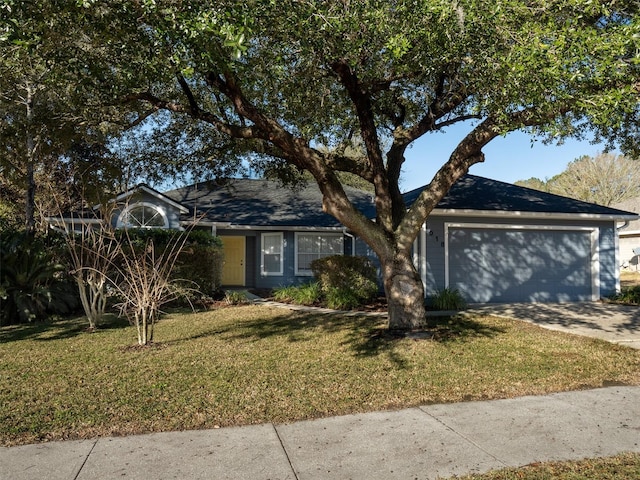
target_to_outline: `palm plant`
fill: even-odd
[[[0,236],[0,323],[5,324],[31,322],[44,319],[49,312],[62,313],[67,313],[74,307],[76,300],[63,280],[64,266],[55,262],[53,256],[45,250],[45,246],[40,240],[25,233],[26,232],[3,232]]]

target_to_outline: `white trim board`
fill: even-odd
[[[429,214],[435,216],[454,217],[458,216],[473,217],[481,217],[497,219],[503,218],[508,219],[520,218],[544,220],[546,219],[561,220],[603,220],[607,221],[612,220],[634,220],[639,218],[639,215],[620,215],[576,213],[538,212],[514,211],[490,210],[456,209],[440,209],[436,208]]]
[[[600,300],[600,270],[599,247],[599,238],[600,230],[598,227],[576,226],[536,225],[519,225],[480,223],[466,223],[444,222],[444,246],[445,288],[449,288],[450,284],[449,251],[449,228],[472,229],[516,230],[558,231],[574,231],[590,233],[591,249],[591,291],[592,301]]]

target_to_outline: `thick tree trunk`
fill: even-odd
[[[426,316],[423,284],[410,256],[406,254],[397,253],[391,258],[382,260],[382,272],[385,291],[388,305],[389,329],[394,330],[410,330],[423,327],[426,323]]]

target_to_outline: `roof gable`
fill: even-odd
[[[188,213],[188,208],[164,194],[143,183],[142,183],[126,191],[121,193],[109,202],[121,203],[122,201],[142,192],[154,197],[164,203],[171,205],[176,208],[182,213]],[[97,209],[102,205],[96,205],[93,209]]]

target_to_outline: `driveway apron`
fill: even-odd
[[[640,308],[636,306],[631,306],[598,302],[581,302],[579,303],[556,303],[498,304],[473,305],[465,312],[472,313],[481,313],[507,317],[529,322],[548,329],[596,338],[633,348],[640,349]]]

